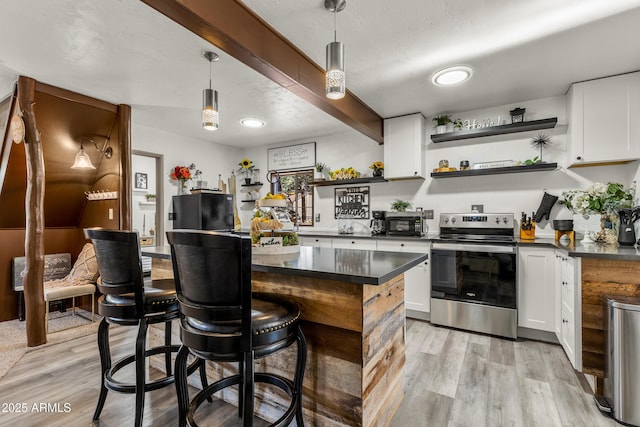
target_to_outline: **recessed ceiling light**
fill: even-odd
[[[265,122],[259,119],[251,118],[245,118],[240,121],[241,125],[246,127],[253,128],[257,128],[265,126]]]
[[[458,84],[463,82],[467,80],[472,76],[473,72],[472,68],[465,66],[456,66],[452,67],[446,68],[434,73],[431,79],[433,84],[439,86],[449,86]]]

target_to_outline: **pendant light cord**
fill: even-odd
[[[212,87],[212,67],[212,61],[213,60],[209,59],[210,66],[209,81],[209,88],[211,91]]]
[[[336,7],[334,9],[334,42],[337,42],[337,16],[338,8],[336,3]]]

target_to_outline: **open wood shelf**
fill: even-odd
[[[434,143],[438,143],[475,138],[530,131],[554,128],[557,123],[557,117],[532,121],[530,121],[475,129],[463,130],[452,132],[431,135],[431,139]]]
[[[365,177],[361,178],[353,179],[331,180],[314,180],[311,185],[318,186],[325,186],[348,185],[361,184],[366,183],[370,183],[387,182],[388,180],[383,177]]]
[[[240,186],[245,187],[261,186],[264,184],[260,182],[256,182],[254,183],[247,184],[243,184]]]
[[[486,175],[506,174],[531,172],[548,171],[557,169],[557,163],[541,163],[527,166],[514,166],[508,167],[492,168],[446,172],[437,172],[431,173],[431,178],[445,178],[462,177]]]

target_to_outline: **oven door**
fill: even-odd
[[[516,249],[514,245],[461,243],[445,243],[433,242],[431,252],[431,258],[432,298],[437,298],[512,309],[516,309]]]

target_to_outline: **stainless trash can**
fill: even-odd
[[[606,350],[604,388],[604,397],[614,419],[625,424],[640,426],[640,298],[634,297],[614,296],[616,297],[605,297],[607,308],[605,323],[605,338]]]

